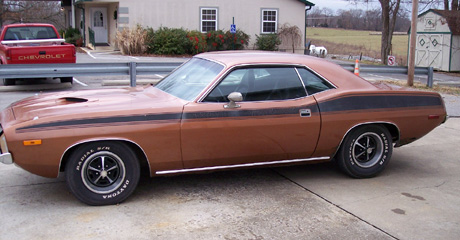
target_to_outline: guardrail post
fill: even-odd
[[[427,76],[428,74],[427,81],[427,87],[432,88],[433,86],[433,79],[434,71],[433,67],[429,67],[428,69],[428,73]]]
[[[136,62],[130,62],[129,65],[130,82],[130,86],[133,87],[137,86],[136,85],[136,69],[137,65]]]

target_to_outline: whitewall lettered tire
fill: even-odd
[[[345,138],[338,152],[337,158],[340,168],[349,175],[356,178],[366,178],[373,177],[382,172],[388,163],[392,155],[393,147],[392,137],[388,130],[384,126],[378,125],[366,125],[353,129]]]
[[[88,143],[80,146],[71,154],[65,168],[67,185],[72,193],[81,201],[90,205],[110,205],[122,202],[132,194],[138,184],[140,176],[140,164],[133,150],[125,144],[118,142],[102,141]]]

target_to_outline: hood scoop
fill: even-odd
[[[55,102],[59,103],[64,104],[79,103],[88,102],[88,99],[75,97],[62,97],[64,98],[60,98]]]

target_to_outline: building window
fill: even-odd
[[[278,9],[262,9],[262,20],[261,33],[266,33],[264,34],[272,33],[276,33],[277,31]]]
[[[200,8],[200,26],[201,32],[203,32],[216,31],[218,26],[218,9],[216,8]]]

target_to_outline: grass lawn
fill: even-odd
[[[363,55],[375,58],[380,58],[381,35],[370,35],[371,31],[350,30],[329,28],[319,28],[307,27],[307,40],[311,40],[311,44],[318,46],[325,46],[327,49],[329,54],[358,55],[363,52]],[[393,55],[395,55],[399,64],[403,63],[404,66],[407,58],[408,40],[408,35],[394,35],[392,40],[393,48]]]

